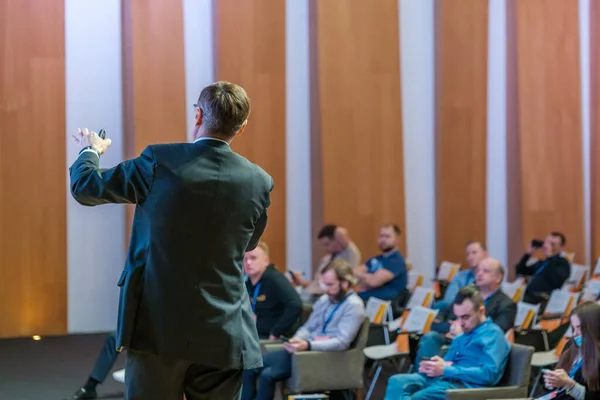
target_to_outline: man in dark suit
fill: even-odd
[[[94,132],[80,130],[73,138],[83,149],[71,169],[71,194],[81,204],[91,206],[109,203],[136,203],[130,246],[124,270],[118,284],[121,288],[116,346],[120,350],[127,349],[126,398],[130,400],[181,400],[184,393],[187,399],[236,399],[240,394],[244,369],[260,367],[262,362],[259,342],[248,296],[244,283],[242,262],[245,252],[255,248],[265,228],[273,181],[266,172],[231,150],[229,143],[245,129],[251,104],[243,88],[227,82],[218,82],[203,88],[196,106],[196,121],[194,129],[194,142],[148,146],[139,157],[108,169],[99,169],[99,158],[110,145],[110,139],[103,140]]]
[[[524,295],[523,301],[532,304],[536,304],[545,303],[549,298],[553,290],[560,289],[570,276],[571,270],[569,261],[562,254],[566,240],[565,236],[559,232],[551,232],[546,238],[541,247],[546,258],[536,262],[531,265],[527,265],[532,253],[539,248],[535,246],[533,240],[531,247],[523,256],[516,267],[516,274],[531,276]]]
[[[505,332],[513,327],[517,311],[517,305],[505,294],[500,289],[504,274],[504,269],[500,262],[492,258],[486,258],[479,263],[476,270],[475,284],[484,301],[485,315],[489,318]],[[431,330],[420,339],[416,362],[420,362],[421,358],[429,358],[439,354],[443,345],[451,342],[454,337],[461,333],[459,324],[450,322],[457,320],[451,307],[438,315],[438,320],[431,325]]]

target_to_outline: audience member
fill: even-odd
[[[432,308],[440,310],[441,312],[450,308],[459,290],[466,286],[473,284],[475,280],[475,270],[480,262],[489,255],[486,248],[482,242],[472,241],[467,244],[466,249],[466,259],[469,269],[458,272],[450,282],[445,292],[443,299],[437,302]]]
[[[276,382],[288,379],[291,375],[291,355],[297,352],[308,351],[342,351],[347,349],[355,338],[365,318],[364,304],[352,289],[355,279],[348,263],[340,258],[336,258],[323,269],[322,279],[327,292],[314,304],[312,313],[307,321],[285,345],[285,350],[263,353],[263,367],[245,371],[242,392],[242,400],[273,400]],[[258,376],[258,392],[256,388],[256,382]]]
[[[592,301],[583,303],[574,309],[570,318],[574,338],[559,358],[556,370],[544,372],[545,386],[551,390],[550,398],[562,400],[591,400],[600,398],[600,305]]]
[[[370,258],[364,265],[355,268],[353,272],[358,281],[359,291],[358,295],[365,301],[370,297],[374,297],[384,300],[392,300],[397,298],[407,286],[407,269],[405,261],[397,246],[399,237],[401,232],[397,225],[393,224],[385,224],[380,229],[378,245],[383,254]]]
[[[473,388],[490,387],[496,385],[504,374],[510,350],[510,346],[501,329],[485,315],[484,299],[478,291],[472,286],[467,286],[459,291],[453,305],[453,310],[463,333],[455,337],[445,357],[434,356],[429,361],[421,361],[418,373],[393,375],[388,381],[385,400],[393,400],[408,399],[417,400],[424,399],[429,400],[444,399],[446,390],[457,388]]]
[[[505,333],[513,327],[517,311],[517,304],[499,289],[504,277],[504,269],[500,262],[492,258],[486,258],[480,262],[476,270],[476,278],[475,283],[484,301],[485,315],[501,328]],[[429,358],[439,354],[443,345],[451,342],[457,335],[462,333],[453,311],[450,308],[440,313],[439,322],[432,323],[431,330],[420,339],[415,365],[423,358]]]
[[[530,249],[523,256],[516,267],[517,274],[532,276],[527,286],[524,296],[524,302],[532,304],[539,304],[548,300],[552,291],[561,288],[570,276],[570,265],[567,259],[562,254],[566,240],[565,236],[559,232],[551,232],[546,238],[541,247],[546,258],[528,266],[527,263],[534,251],[539,248],[533,240]]]
[[[274,339],[292,334],[298,326],[302,310],[302,303],[298,294],[282,273],[275,269],[269,258],[269,249],[266,243],[260,242],[254,250],[245,253],[244,260],[244,270],[247,276],[246,285],[254,314],[259,338],[264,339]]]
[[[304,280],[293,272],[291,276],[295,285],[301,285],[306,293],[319,296],[325,293],[324,287],[321,287],[320,280],[323,269],[333,260],[339,258],[344,260],[353,268],[360,264],[361,257],[361,253],[357,246],[351,239],[346,228],[330,224],[322,227],[318,234],[318,238],[326,254],[324,256],[318,266],[313,280]]]

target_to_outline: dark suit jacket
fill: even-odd
[[[127,348],[194,362],[201,365],[223,369],[253,368],[262,364],[259,342],[243,277],[243,256],[246,251],[255,248],[265,228],[273,181],[267,173],[241,156],[233,152],[227,143],[212,139],[195,142],[148,146],[139,157],[122,163],[111,169],[100,170],[98,156],[91,152],[83,152],[70,168],[72,196],[82,205],[93,206],[108,203],[132,203],[136,205],[129,250],[124,270],[118,284],[121,288],[116,346],[121,350]]]
[[[517,274],[533,276],[530,280],[526,289],[524,301],[533,304],[539,304],[548,299],[553,290],[560,289],[570,276],[571,271],[569,261],[560,255],[554,256],[546,260],[541,260],[530,266],[525,265],[531,256],[526,253],[519,262],[516,267]],[[537,272],[547,260],[547,264],[538,274]]]
[[[488,298],[486,306],[486,316],[491,318],[493,322],[501,328],[505,333],[513,327],[517,311],[517,305],[505,294],[501,290],[497,290],[493,295]],[[438,318],[441,322],[432,324],[432,330],[442,333],[446,333],[450,330],[450,325],[449,321],[456,319],[452,307],[450,307],[443,311]]]

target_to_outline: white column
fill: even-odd
[[[486,229],[487,245],[490,256],[499,260],[506,268],[518,260],[508,260],[507,195],[507,156],[506,151],[507,131],[506,88],[507,84],[506,69],[506,7],[505,0],[489,0],[488,57],[487,141],[486,214]]]
[[[579,22],[581,85],[582,132],[583,156],[584,202],[585,254],[576,254],[575,262],[590,266],[592,262],[590,259],[591,245],[591,209],[590,146],[590,83],[590,0],[579,0]]]
[[[213,82],[214,78],[213,43],[213,35],[212,0],[183,0],[184,24],[184,40],[186,84],[186,97],[187,137],[191,142],[195,113],[193,104],[197,102],[198,97],[203,87]]]
[[[306,278],[311,276],[311,188],[310,133],[310,100],[309,53],[309,17],[308,0],[286,0],[286,186],[286,204],[287,208],[286,217],[286,239],[287,267],[291,270],[304,273]]]
[[[407,257],[416,271],[423,273],[426,286],[430,286],[434,277],[436,236],[435,231],[435,146],[434,73],[435,69],[434,26],[434,0],[400,0],[399,5],[401,76],[403,125],[403,145],[405,190]]]
[[[86,127],[97,131],[103,127],[112,141],[112,146],[100,160],[101,167],[110,167],[123,160],[123,145],[121,34],[121,0],[65,0],[66,75],[66,131],[67,164],[71,165],[79,153],[69,137],[79,127]],[[118,301],[117,281],[124,266],[125,256],[125,239],[124,235],[125,213],[123,206],[111,205],[90,208],[82,206],[75,202],[69,192],[67,202],[68,258],[68,329],[69,333],[82,332],[107,331],[116,329]]]

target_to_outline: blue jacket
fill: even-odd
[[[444,294],[444,298],[436,303],[432,308],[444,311],[452,305],[458,292],[464,287],[475,283],[475,275],[473,269],[470,269],[459,272],[450,282]]]
[[[504,332],[488,318],[488,319],[471,332],[462,334],[454,339],[444,359],[446,361],[450,361],[454,364],[444,367],[443,379],[462,382],[466,388],[490,387],[495,386],[500,380],[504,373],[510,351],[510,345],[504,336]]]

